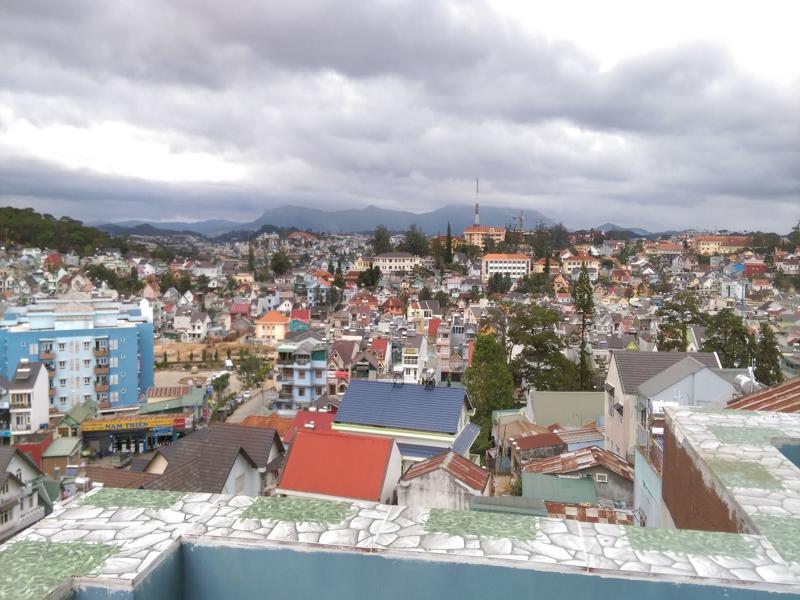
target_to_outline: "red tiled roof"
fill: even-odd
[[[742,397],[728,404],[726,408],[734,410],[772,411],[776,412],[795,413],[800,412],[800,377],[796,377],[783,383],[759,392]]]
[[[562,454],[549,458],[535,459],[525,463],[522,468],[525,472],[552,474],[566,474],[597,466],[603,466],[620,476],[633,481],[633,469],[630,464],[615,454],[594,446]]]
[[[331,412],[323,412],[304,410],[299,410],[292,421],[291,427],[288,433],[288,439],[290,442],[296,431],[318,431],[326,432],[331,431],[331,425],[335,417],[335,413]]]
[[[374,436],[351,435],[332,432],[316,432],[298,431],[293,440],[279,486],[279,490],[300,492],[337,497],[379,501],[394,444],[394,439]]]
[[[273,310],[264,314],[256,320],[256,323],[264,324],[267,323],[274,323],[287,324],[290,319],[283,314],[277,311]]]
[[[370,350],[375,352],[380,359],[385,358],[388,347],[389,342],[388,338],[376,338],[371,341]]]
[[[428,325],[428,332],[427,332],[429,336],[435,336],[437,333],[442,320],[437,318],[431,318]]]
[[[263,416],[255,415],[250,415],[241,422],[241,425],[266,429],[274,429],[285,443],[290,439],[291,433],[293,429],[293,420],[285,417],[280,417],[276,415]]]
[[[484,491],[491,475],[489,471],[478,466],[465,458],[458,455],[450,450],[413,465],[402,477],[400,481],[408,481],[440,469],[444,470],[467,486],[478,491]]]
[[[306,323],[310,323],[311,319],[311,311],[308,309],[294,309],[291,311],[290,318],[292,320],[297,320]]]

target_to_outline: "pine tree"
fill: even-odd
[[[447,231],[445,251],[444,263],[448,265],[453,263],[453,241],[452,237],[451,226],[448,221],[447,227]]]
[[[591,375],[590,354],[588,350],[588,329],[594,315],[594,308],[593,289],[586,264],[582,264],[580,275],[574,289],[573,296],[576,308],[581,316],[581,329],[580,352],[578,373],[579,379],[579,390],[592,390]]]
[[[688,327],[692,324],[705,324],[705,318],[700,309],[695,295],[690,292],[677,292],[672,299],[665,301],[662,307],[656,313],[661,319],[659,326],[658,339],[657,343],[659,351],[674,351],[686,352],[688,345]]]
[[[253,245],[249,243],[248,250],[248,269],[250,273],[255,273],[255,258]]]
[[[781,370],[781,356],[776,337],[771,327],[765,322],[761,324],[759,331],[759,339],[755,351],[755,376],[757,381],[767,386],[773,386],[783,381],[783,374]]]
[[[335,268],[332,259],[330,259],[327,268],[327,272],[332,275],[335,273]]]

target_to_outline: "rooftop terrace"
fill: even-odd
[[[709,531],[652,529],[485,512],[465,512],[296,498],[252,497],[106,488],[96,489],[57,510],[0,548],[0,598],[124,598],[290,598],[302,597],[351,598],[368,590],[385,598],[432,597],[479,597],[539,590],[543,595],[597,597],[620,593],[622,598],[771,598],[800,595],[800,479],[790,441],[800,439],[800,415],[705,411],[680,408],[667,415],[677,445],[691,456],[708,489],[714,489],[729,506],[737,533]]]

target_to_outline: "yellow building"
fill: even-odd
[[[482,248],[486,246],[487,240],[491,239],[493,242],[498,243],[505,241],[505,237],[506,233],[505,228],[501,227],[477,226],[469,226],[464,231],[464,237],[466,244],[477,246]]]

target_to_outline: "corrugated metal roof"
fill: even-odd
[[[340,423],[456,434],[458,429],[461,411],[466,401],[466,393],[463,388],[445,387],[428,388],[418,384],[382,382],[358,381],[353,380],[350,384],[343,398],[335,419],[335,423]]]
[[[472,445],[475,441],[480,433],[480,427],[473,423],[469,423],[456,438],[451,447],[452,451],[461,456],[467,456]]]
[[[402,443],[398,443],[398,447],[403,458],[414,458],[427,459],[442,453],[442,448],[433,446],[421,445]]]
[[[551,474],[564,474],[571,473],[596,466],[603,466],[626,479],[633,480],[633,469],[630,464],[615,454],[593,446],[562,454],[549,458],[535,459],[525,463],[521,469],[525,472]]]
[[[402,477],[400,481],[409,481],[440,469],[445,471],[472,489],[481,491],[485,489],[490,477],[490,472],[451,451],[442,453],[412,466]]]
[[[676,363],[687,357],[691,357],[710,368],[721,368],[715,353],[701,352],[692,353],[678,352],[651,352],[629,351],[613,351],[612,356],[617,368],[622,386],[622,394],[635,394],[639,386],[655,375],[667,369]]]
[[[778,385],[759,392],[742,397],[728,404],[726,408],[734,410],[746,410],[769,411],[792,413],[800,413],[800,377],[796,377]]]

